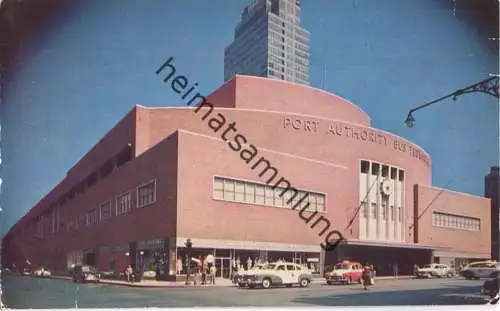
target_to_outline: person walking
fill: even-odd
[[[372,285],[372,280],[373,282],[372,275],[372,271],[371,267],[368,263],[363,267],[362,278],[362,282],[364,290],[368,290],[368,286]]]
[[[210,268],[210,274],[211,280],[211,284],[215,285],[216,269],[215,265],[212,265]]]

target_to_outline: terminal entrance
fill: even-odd
[[[217,257],[215,258],[216,276],[218,278],[230,278],[231,268],[231,258],[223,257]]]

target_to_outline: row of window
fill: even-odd
[[[108,200],[100,204],[99,209],[95,208],[89,211],[84,215],[80,215],[76,218],[67,224],[67,231],[69,232],[81,229],[86,226],[92,226],[104,222],[112,217],[113,211],[113,200]],[[137,189],[137,208],[141,208],[154,203],[156,200],[156,182],[155,180],[140,186]],[[115,198],[115,215],[118,216],[127,214],[132,212],[131,192],[130,191]]]
[[[301,203],[297,209],[309,204],[306,210],[310,211],[325,212],[325,194],[307,191],[298,190],[296,195],[293,196],[294,192],[290,190],[285,192],[285,188],[279,187],[274,188],[268,185],[220,177],[215,177],[214,182],[213,195],[215,199],[220,200],[257,205],[261,205],[285,208],[291,208],[297,204],[303,198],[308,194],[306,198],[301,201]],[[291,201],[290,204],[286,202]]]
[[[362,218],[368,218],[377,219],[379,214],[381,219],[386,220],[395,221],[396,218],[400,222],[402,222],[402,207],[397,207],[399,208],[395,209],[394,205],[388,206],[384,203],[379,209],[376,203],[369,203],[365,201],[361,206],[361,214]]]
[[[391,167],[387,165],[382,165],[379,163],[362,160],[360,166],[361,173],[369,173],[371,167],[371,174],[375,176],[382,175],[380,176],[385,177],[396,180],[404,181],[404,171],[395,167]]]
[[[477,218],[451,214],[438,212],[433,212],[432,217],[432,225],[438,227],[450,228],[455,229],[474,231],[481,231],[481,226],[480,219]]]

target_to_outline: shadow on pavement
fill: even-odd
[[[371,306],[394,305],[484,305],[487,301],[479,295],[479,290],[477,286],[461,286],[453,285],[449,287],[429,289],[422,289],[386,291],[376,291],[376,288],[365,291],[359,288],[358,293],[338,294],[316,297],[310,297],[306,296],[298,297],[292,300],[294,303],[307,304],[319,306]]]

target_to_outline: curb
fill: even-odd
[[[110,282],[106,280],[101,280],[96,283],[90,283],[93,284],[99,284],[106,285],[119,286],[135,288],[149,288],[147,289],[156,288],[190,288],[188,287],[196,288],[227,287],[231,287],[235,284],[219,285],[204,285],[206,286],[200,285],[186,285],[183,283],[167,285],[146,285],[139,283],[141,282],[135,283],[126,283]],[[61,276],[53,276],[50,278],[55,279],[71,281],[72,279],[71,277]]]

